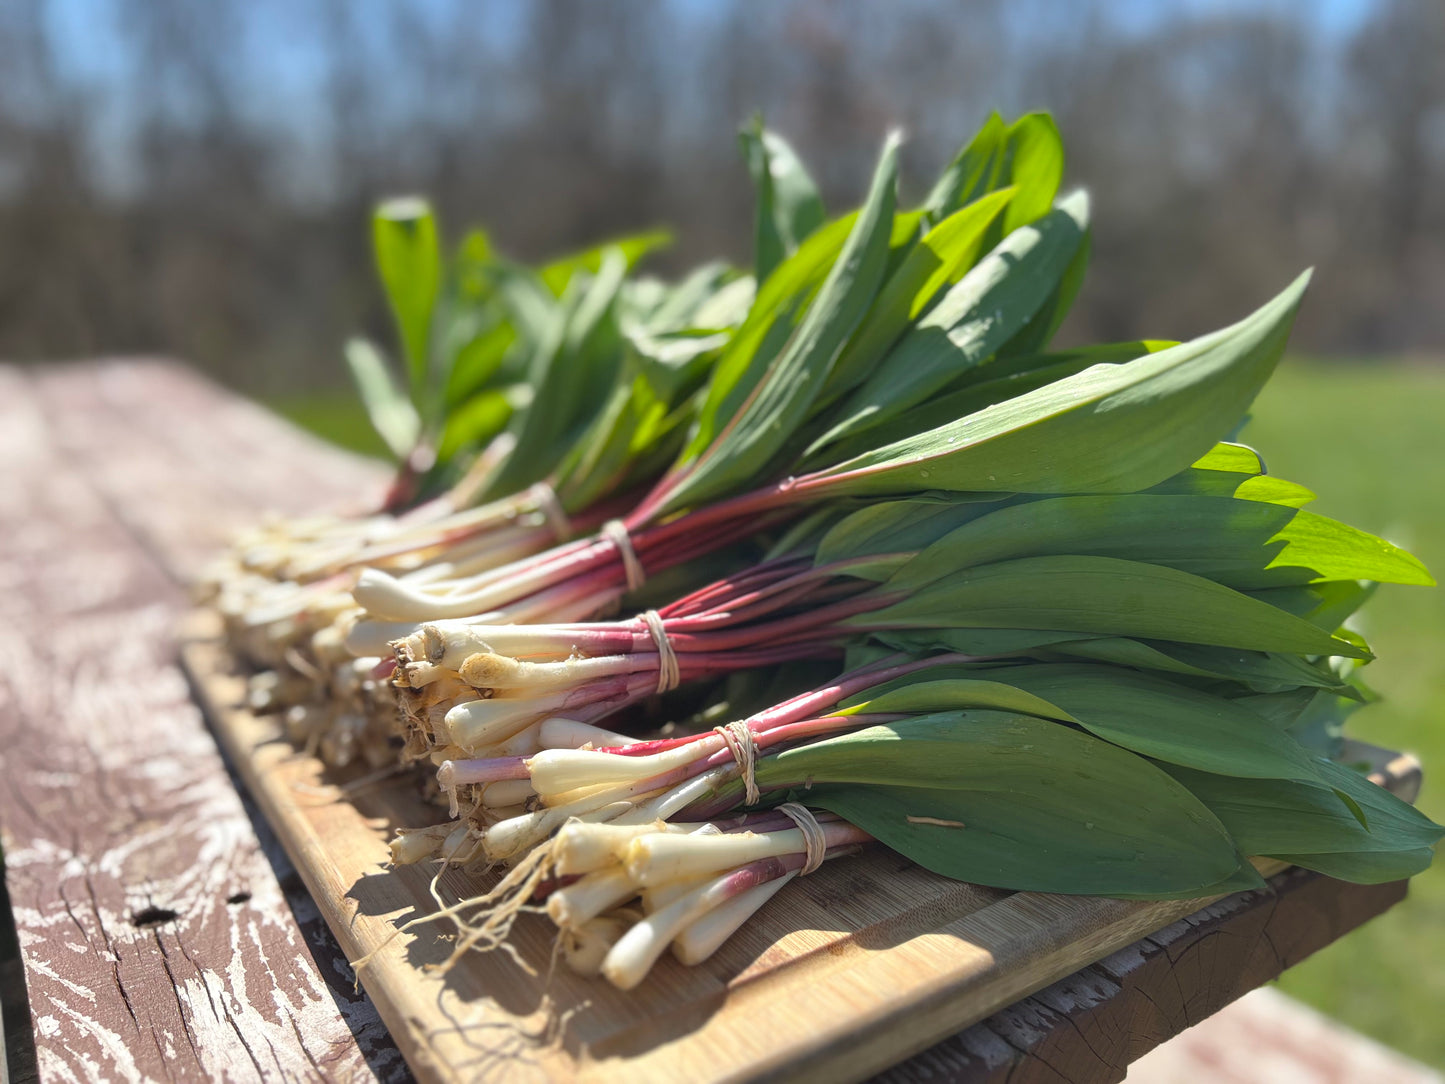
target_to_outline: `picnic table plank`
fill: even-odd
[[[13,662],[0,684],[0,827],[10,868],[5,873],[20,930],[38,1058],[44,1079],[230,1076],[406,1079],[408,1072],[367,997],[354,991],[346,960],[276,841],[228,776],[176,670],[171,632],[185,601],[183,586],[228,534],[267,509],[295,513],[380,490],[378,467],[331,448],[174,364],[126,361],[27,371],[0,367],[0,441],[17,484],[0,489],[0,570],[8,576],[0,607],[0,642]],[[1405,886],[1347,886],[1298,870],[1271,879],[1271,892],[1231,897],[1029,997],[882,1074],[881,1080],[1118,1080],[1130,1060],[1393,903]]]
[[[1373,886],[1346,884],[1294,867],[1269,879],[1268,889],[1227,897],[1028,997],[875,1078],[876,1084],[911,1084],[918,1081],[966,1081],[970,1084],[1111,1084],[1124,1079],[1129,1064],[1398,902],[1406,893],[1405,881]]]
[[[239,516],[255,515],[236,490],[218,485],[189,504],[170,500],[184,456],[160,444],[167,427],[136,403],[104,396],[108,379],[157,397],[158,410],[173,387],[189,393],[196,422],[231,397],[162,365],[117,366],[31,371],[0,367],[0,447],[8,472],[0,491],[1,647],[9,664],[0,679],[0,818],[8,891],[19,938],[40,1074],[44,1080],[256,1078],[404,1079],[408,1072],[368,999],[354,992],[349,968],[274,838],[260,838],[174,661],[173,626],[186,601],[175,577],[217,542],[228,506]],[[261,449],[240,447],[239,429],[227,435],[230,454]]]

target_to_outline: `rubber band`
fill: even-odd
[[[657,691],[659,695],[677,687],[681,682],[680,666],[675,651],[667,637],[663,621],[658,611],[648,609],[640,617],[648,629],[657,648],[659,657],[659,666]]]
[[[646,574],[634,548],[627,528],[621,520],[613,519],[605,522],[600,531],[601,536],[611,542],[618,551],[623,563],[628,590],[635,591],[645,583]]]
[[[758,748],[755,735],[744,721],[734,721],[713,729],[722,736],[730,753],[738,764],[745,787],[745,803],[749,805],[756,804],[760,798],[760,791],[756,783],[755,770]]]
[[[538,482],[531,487],[529,494],[559,542],[565,542],[573,536],[573,526],[554,489],[547,482]]]
[[[789,817],[796,825],[803,836],[806,850],[805,864],[798,875],[806,876],[817,870],[823,863],[827,848],[827,839],[822,827],[809,809],[799,803],[789,802],[777,807],[778,811]]]

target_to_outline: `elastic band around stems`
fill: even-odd
[[[667,636],[662,618],[656,610],[649,609],[643,612],[641,618],[651,634],[659,654],[659,666],[657,690],[659,695],[677,687],[681,681],[680,665],[675,652]]]
[[[540,482],[533,485],[528,493],[544,516],[548,525],[559,542],[565,542],[573,536],[573,527],[554,489],[547,482]]]
[[[800,803],[788,802],[777,807],[778,812],[783,813],[794,822],[803,836],[806,849],[806,859],[799,875],[806,876],[817,870],[823,863],[827,849],[827,840],[823,830],[813,813]]]
[[[713,729],[722,736],[731,755],[738,764],[745,787],[745,803],[749,805],[756,804],[760,799],[760,791],[756,783],[755,768],[758,751],[756,736],[744,721],[734,721]]]
[[[626,577],[627,588],[634,591],[640,588],[646,581],[646,574],[636,552],[625,524],[621,520],[613,519],[605,522],[600,529],[601,536],[611,542],[617,550],[622,560]]]

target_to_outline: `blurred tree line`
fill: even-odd
[[[376,197],[409,190],[432,195],[450,232],[482,222],[505,251],[530,259],[659,222],[675,226],[679,239],[655,266],[675,270],[714,253],[749,260],[750,194],[733,135],[757,109],[801,149],[835,210],[857,200],[884,130],[900,124],[910,135],[905,169],[915,196],[990,110],[1052,109],[1070,150],[1069,177],[1095,194],[1094,269],[1068,333],[1074,338],[1181,337],[1223,323],[1260,302],[1306,263],[1320,268],[1295,343],[1315,352],[1429,352],[1445,341],[1445,6],[1437,0],[1377,0],[1343,23],[1339,3],[1146,5],[1065,0],[707,2],[703,0],[420,0],[412,4],[328,0],[20,0],[0,8],[0,357],[22,361],[136,351],[174,353],[253,393],[320,387],[343,380],[339,343],[358,327],[385,334],[382,304],[371,271],[366,215]]]

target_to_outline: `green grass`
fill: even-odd
[[[1285,364],[1261,397],[1244,438],[1262,451],[1272,472],[1307,485],[1319,495],[1313,509],[1381,534],[1414,550],[1440,578],[1445,579],[1445,370],[1379,362],[1330,363],[1294,361]],[[1288,993],[1423,1061],[1445,1068],[1445,966],[1445,861],[1413,881],[1407,901],[1285,974],[1280,984]],[[1385,586],[1365,610],[1363,627],[1380,659],[1369,667],[1366,677],[1385,699],[1351,718],[1353,736],[1419,755],[1427,769],[1420,806],[1438,821],[1445,822],[1445,595],[1439,590]],[[293,420],[347,447],[379,456],[383,449],[352,397],[290,399],[272,405]]]
[[[1307,485],[1319,495],[1311,508],[1383,535],[1415,552],[1440,579],[1445,580],[1445,369],[1376,362],[1334,363],[1292,361],[1283,367],[1261,397],[1243,439],[1259,448],[1272,472]],[[1445,1068],[1445,871],[1445,860],[1414,880],[1406,901],[1285,974],[1279,983],[1286,992],[1423,1061]],[[1415,753],[1425,765],[1425,783],[1418,805],[1438,822],[1445,822],[1445,595],[1438,589],[1383,586],[1363,613],[1362,628],[1378,657],[1364,675],[1384,699],[1351,718],[1350,734],[1379,745]]]

